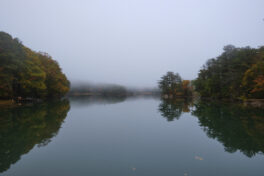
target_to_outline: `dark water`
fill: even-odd
[[[259,176],[264,175],[264,110],[260,109],[245,107],[238,105],[203,102],[193,102],[185,100],[181,100],[166,102],[154,98],[127,99],[123,98],[107,99],[93,99],[74,99],[22,107],[0,109],[0,175],[9,176],[134,176],[173,176],[177,175],[188,176],[229,176],[242,175]]]

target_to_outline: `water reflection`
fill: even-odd
[[[76,105],[79,107],[84,106],[97,105],[101,105],[114,104],[121,103],[125,101],[135,100],[144,99],[155,99],[159,100],[160,96],[158,95],[153,95],[149,94],[151,95],[147,95],[129,96],[72,96],[69,98],[72,105]]]
[[[232,153],[238,150],[247,156],[251,157],[257,154],[264,154],[264,109],[245,106],[240,104],[222,103],[205,102],[201,101],[193,103],[191,100],[183,99],[178,99],[176,100],[162,100],[159,106],[159,110],[162,116],[167,118],[168,121],[178,120],[181,116],[183,112],[191,112],[192,115],[198,118],[199,124],[210,138],[216,139],[224,145],[225,151]]]
[[[0,174],[8,169],[9,169],[10,165],[16,163],[20,159],[21,155],[28,153],[35,145],[38,145],[39,147],[47,145],[51,140],[52,137],[56,136],[60,128],[63,121],[67,115],[70,108],[69,102],[67,100],[63,100],[63,101],[33,105],[33,106],[11,108],[7,109],[0,109]]]
[[[212,103],[204,102],[200,102],[195,105],[195,110],[191,113],[195,116],[198,117],[200,126],[202,126],[208,137],[216,139],[224,145],[226,151],[232,153],[238,150],[247,156],[251,157],[258,153],[264,154],[264,110],[260,108],[247,107],[240,105],[234,104]]]
[[[202,168],[203,173],[207,173],[210,168],[217,168],[220,163],[222,168],[229,168],[230,163],[235,162],[236,174],[240,167],[244,169],[259,168],[263,170],[257,157],[245,161],[246,157],[239,157],[243,154],[229,156],[229,154],[223,155],[223,147],[218,148],[216,144],[209,141],[197,125],[197,121],[208,136],[222,143],[227,152],[242,151],[246,156],[251,157],[258,153],[264,154],[264,112],[260,109],[245,107],[238,105],[203,102],[194,102],[185,99],[179,100],[146,101],[142,99],[106,106],[99,105],[92,108],[87,107],[93,104],[104,104],[121,102],[125,99],[90,99],[74,100],[70,103],[77,105],[72,107],[71,118],[67,118],[67,124],[60,135],[61,139],[56,141],[56,145],[49,145],[47,152],[31,152],[31,155],[9,170],[6,174],[13,175],[28,175],[28,170],[32,171],[32,167],[38,172],[45,170],[48,174],[43,172],[42,175],[52,175],[52,173],[66,173],[63,175],[74,175],[75,171],[80,171],[81,175],[112,175],[129,175],[129,173],[153,173],[159,176],[166,172],[175,174],[176,168],[183,173],[187,173],[186,168],[190,168],[190,172],[194,173],[198,165]],[[36,145],[40,146],[47,145],[58,132],[70,108],[68,100],[56,103],[42,104],[26,107],[20,107],[9,109],[0,109],[0,174],[6,170],[20,159],[21,155],[28,153]],[[174,121],[173,125],[167,125],[173,122],[161,123],[156,115],[164,121]],[[42,160],[43,154],[46,159],[32,166],[33,162]],[[157,105],[160,112],[165,118],[160,117],[157,113]],[[208,168],[208,162],[213,163]],[[205,175],[200,172],[196,175]],[[85,106],[79,109],[79,105]],[[184,118],[179,118],[184,114]],[[59,151],[60,155],[56,155]]]
[[[79,106],[83,106],[99,104],[113,104],[122,102],[126,100],[128,98],[125,96],[71,96],[70,99],[71,103],[75,104]]]
[[[191,99],[162,99],[160,104],[159,106],[159,110],[162,116],[166,118],[168,121],[172,121],[175,119],[179,119],[183,112],[190,112],[190,108],[193,104]]]

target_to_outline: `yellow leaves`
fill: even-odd
[[[203,158],[199,156],[195,156],[195,159],[198,160],[202,161],[203,159]]]
[[[255,86],[253,90],[251,90],[251,93],[260,92],[260,91],[264,91],[264,75],[260,75],[254,80]]]
[[[183,89],[188,89],[189,85],[190,85],[190,81],[188,80],[183,80],[182,83]]]
[[[244,88],[244,89],[248,91],[247,95],[245,96],[250,97],[259,98],[260,94],[263,93],[264,93],[264,63],[263,61],[261,62],[257,62],[259,63],[255,64],[245,72],[244,76],[242,80],[242,84],[241,84]],[[258,97],[255,97],[256,96]]]

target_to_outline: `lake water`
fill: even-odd
[[[192,102],[185,100],[178,100],[166,102],[156,98],[105,98],[84,98],[80,99],[73,99],[57,102],[12,108],[0,108],[0,175],[7,176],[179,176],[264,176],[264,111],[260,109],[245,107],[238,105],[203,102]]]

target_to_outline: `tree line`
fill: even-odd
[[[141,89],[137,88],[132,88],[120,85],[114,84],[96,84],[81,82],[83,83],[72,83],[71,85],[71,89],[67,95],[72,97],[73,96],[92,96],[111,97],[119,97],[138,96],[150,96],[159,95],[160,91],[156,88],[145,88]]]
[[[208,60],[207,62],[199,72],[198,77],[194,82],[195,90],[200,93],[202,97],[224,98],[229,99],[239,99],[260,98],[264,98],[264,46],[257,49],[248,47],[241,48],[237,48],[233,45],[229,45],[224,47],[224,52],[219,56],[215,58]]]
[[[107,96],[111,96],[122,97],[127,95],[127,90],[124,86],[111,84],[100,84],[96,85],[87,83],[76,83],[71,85],[71,90],[70,90],[68,95],[71,96],[79,96],[92,95]]]
[[[161,79],[158,83],[158,85],[164,97],[172,98],[177,97],[192,97],[196,91],[202,97],[216,98],[221,99],[260,99],[264,98],[264,46],[257,48],[244,47],[240,48],[228,44],[221,55],[215,58],[209,59],[199,72],[197,77],[194,81],[187,80],[183,80],[178,73],[168,72]],[[33,51],[22,44],[19,40],[4,32],[0,32],[0,99],[8,99],[20,97],[25,98],[38,98],[42,99],[49,98],[59,98],[65,95],[70,90],[70,83],[57,62],[50,57],[47,53],[37,52]],[[92,92],[98,92],[101,94],[124,95],[128,92],[123,86],[113,86],[109,88],[101,87],[95,91],[93,88]],[[92,89],[85,87],[81,87],[72,92],[85,92]]]
[[[236,47],[232,45],[226,45],[224,49],[223,53],[219,56],[215,58],[209,59],[199,72],[198,76],[195,80],[191,81],[183,81],[178,73],[169,72],[161,78],[161,79],[158,83],[161,90],[164,95],[177,96],[192,96],[194,91],[198,93],[202,97],[206,97],[220,99],[238,99],[242,100],[249,99],[264,99],[264,46],[257,48],[244,47],[240,48]]]
[[[54,60],[47,53],[37,52],[33,51],[25,46],[16,38],[12,38],[12,36],[4,32],[0,32],[0,99],[8,99],[20,97],[23,98],[37,98],[41,99],[50,98],[59,98],[65,95],[69,91],[70,83],[67,78],[62,72],[60,67],[58,63]]]

